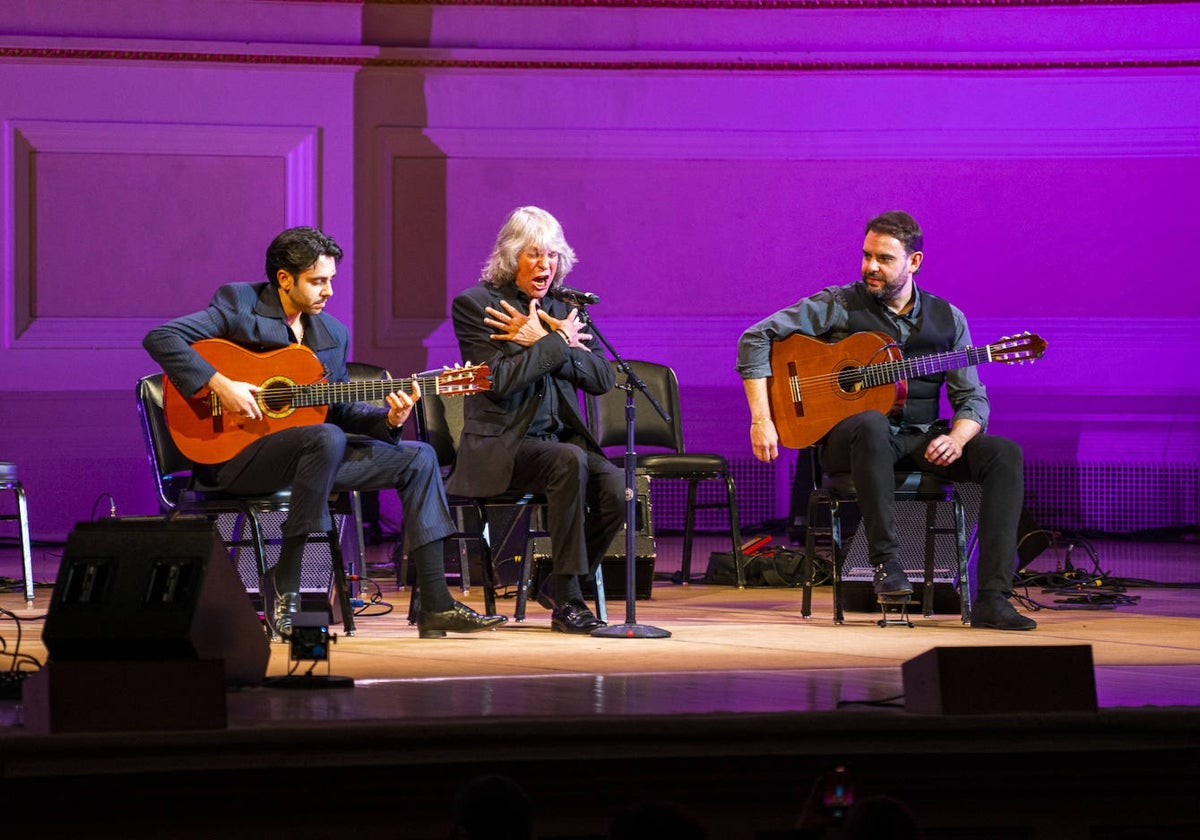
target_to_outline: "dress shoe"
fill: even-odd
[[[913,588],[901,566],[897,560],[890,560],[879,566],[875,567],[873,586],[874,591],[877,596],[892,595],[905,595],[913,593]]]
[[[298,592],[278,592],[271,569],[260,580],[260,592],[263,598],[263,613],[268,637],[271,642],[289,641],[291,633],[293,616],[299,612],[300,596]]]
[[[581,600],[572,599],[559,606],[555,607],[551,615],[551,631],[573,634],[588,634],[593,630],[606,624],[600,621]]]
[[[493,629],[507,622],[507,617],[502,615],[482,615],[460,602],[455,601],[453,606],[448,610],[436,612],[419,611],[417,623],[420,638],[443,638],[447,632],[462,633],[470,633]]]
[[[980,595],[971,606],[971,628],[986,628],[1010,631],[1022,631],[1035,629],[1037,625],[1035,621],[1018,613],[1006,597],[996,592],[991,592]]]

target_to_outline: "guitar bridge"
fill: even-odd
[[[790,394],[794,412],[796,417],[803,417],[805,414],[803,402],[803,396],[801,392],[797,367],[795,361],[791,361],[787,363],[788,373],[788,381]]]

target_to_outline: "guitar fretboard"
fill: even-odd
[[[991,360],[991,345],[982,347],[968,347],[953,351],[868,365],[857,369],[861,376],[862,383],[867,387],[893,383],[911,378],[982,364]]]
[[[409,392],[415,380],[421,393],[453,393],[460,390],[452,384],[440,385],[439,376],[431,375],[411,378],[380,380],[358,380],[346,382],[322,382],[303,385],[272,384],[260,389],[259,398],[262,403],[270,407],[304,408],[347,402],[383,400],[388,394],[399,391]],[[221,413],[220,405],[213,394],[213,415]],[[469,379],[461,390],[467,390],[471,383]]]

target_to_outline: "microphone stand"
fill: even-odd
[[[624,623],[597,628],[589,634],[595,637],[624,638],[667,638],[672,635],[669,631],[654,626],[638,624],[636,620],[636,533],[636,456],[634,443],[636,410],[635,403],[635,389],[640,390],[662,418],[669,423],[671,418],[648,390],[646,385],[620,356],[612,345],[596,326],[589,314],[585,303],[576,303],[581,320],[587,325],[590,333],[601,340],[625,377],[625,384],[614,386],[626,391],[626,409],[625,496],[626,500],[625,583],[626,618]]]

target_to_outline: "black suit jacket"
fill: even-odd
[[[178,318],[150,331],[144,339],[143,346],[184,395],[195,395],[217,371],[189,345],[203,339],[224,338],[255,352],[286,347],[292,339],[276,288],[268,282],[225,284],[215,291],[206,309]],[[328,381],[348,381],[347,364],[349,333],[345,325],[330,315],[302,316],[308,345],[322,362]],[[330,405],[328,421],[350,432],[391,442],[398,436],[387,427],[388,409],[366,403],[355,402]]]
[[[496,495],[509,490],[517,448],[531,426],[545,387],[557,388],[560,419],[593,451],[602,451],[588,430],[579,408],[577,389],[599,396],[613,387],[616,378],[597,338],[587,343],[592,352],[568,347],[558,334],[550,334],[526,348],[514,342],[491,340],[494,329],[483,323],[487,306],[500,310],[500,300],[506,300],[521,312],[528,312],[528,299],[511,283],[497,290],[482,282],[457,295],[452,304],[453,324],[463,359],[490,366],[492,378],[491,390],[464,400],[464,424],[455,465],[446,488],[457,495],[480,497]],[[557,318],[566,318],[572,306],[545,297],[541,305],[547,313]]]

